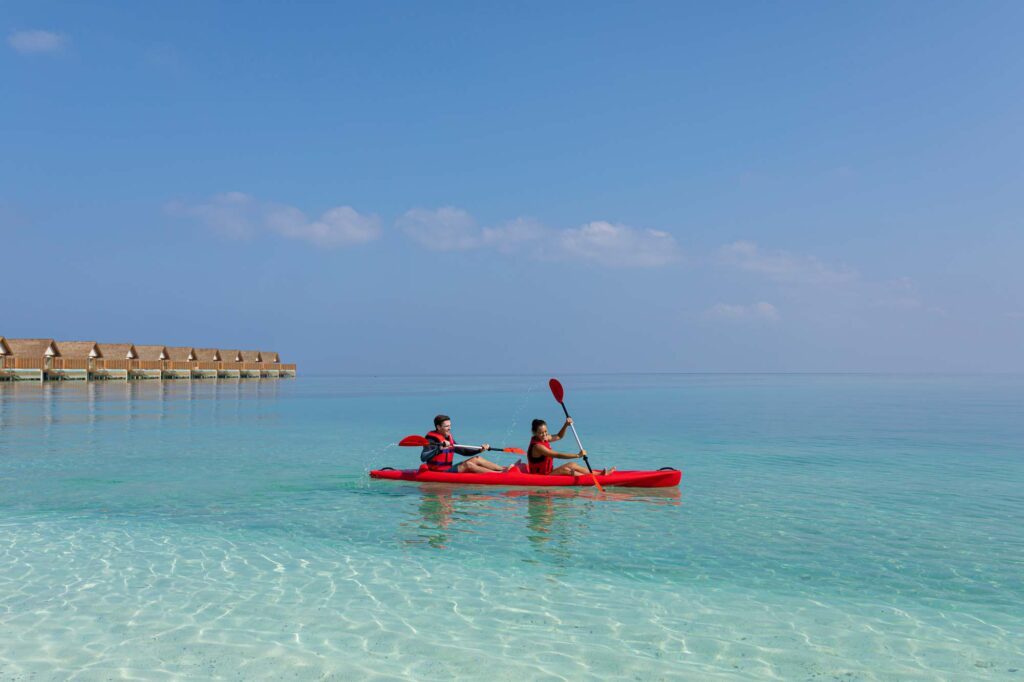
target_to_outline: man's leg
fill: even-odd
[[[505,468],[486,460],[478,456],[470,459],[462,463],[459,468],[460,472],[481,473],[488,473],[505,471]]]

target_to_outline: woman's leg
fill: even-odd
[[[586,468],[574,462],[569,462],[554,469],[551,473],[553,475],[572,475],[574,476],[584,474],[590,475]]]
[[[590,475],[590,471],[586,467],[575,462],[569,462],[552,471],[552,474],[561,475]],[[615,467],[604,470],[597,470],[593,473],[600,475],[609,474],[615,472]]]

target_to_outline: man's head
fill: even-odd
[[[436,431],[446,435],[451,433],[451,419],[448,415],[439,414],[434,419],[434,427]]]

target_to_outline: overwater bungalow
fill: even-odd
[[[110,344],[91,341],[58,341],[48,338],[14,339],[0,336],[0,380],[30,380],[35,381],[56,380],[129,379],[260,378],[295,377],[297,365],[280,363],[278,352],[249,350],[245,351],[158,345]]]
[[[241,378],[241,354],[239,350],[231,350],[219,349],[220,358],[218,378]]]
[[[51,380],[81,380],[88,381],[95,359],[103,357],[96,341],[60,341],[55,343],[60,355],[51,358],[50,366],[46,371],[46,379]]]
[[[254,378],[260,378],[262,370],[259,351],[239,351],[241,366],[240,371],[241,377]]]
[[[280,376],[280,370],[279,357],[276,352],[260,351],[260,361],[262,365],[262,376],[267,377],[275,378]]]
[[[221,359],[220,353],[217,349],[207,348],[198,348],[194,350],[194,357],[195,361],[192,367],[192,374],[193,378],[218,378]]]
[[[22,339],[4,338],[5,353],[3,359],[3,378],[11,380],[22,380],[43,381],[46,371],[50,365],[52,358],[59,357],[60,353],[53,339]]]
[[[164,362],[168,359],[167,348],[161,345],[135,345],[137,358],[131,362],[130,375],[132,379],[163,379]]]
[[[167,346],[165,349],[166,357],[163,363],[162,379],[191,379],[196,370],[194,368],[197,363],[194,349],[191,347],[183,347]]]
[[[101,356],[93,361],[92,379],[108,379],[127,380],[132,366],[132,362],[138,359],[138,354],[134,345],[129,343],[111,344],[99,343],[98,346]]]
[[[295,363],[283,363],[277,362],[280,369],[279,376],[284,377],[295,377],[297,372],[297,367]]]

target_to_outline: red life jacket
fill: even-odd
[[[531,441],[527,451],[528,469],[529,473],[534,474],[550,474],[553,469],[553,458],[549,456],[540,456],[535,458],[532,453],[534,445],[539,444],[544,445],[550,449],[550,445],[545,440],[533,438]]]
[[[436,431],[432,431],[426,434],[426,439],[435,441],[442,446],[438,453],[425,462],[428,469],[434,471],[447,471],[452,468],[454,452],[453,447],[455,443],[454,439],[450,437],[447,438],[442,434]]]

